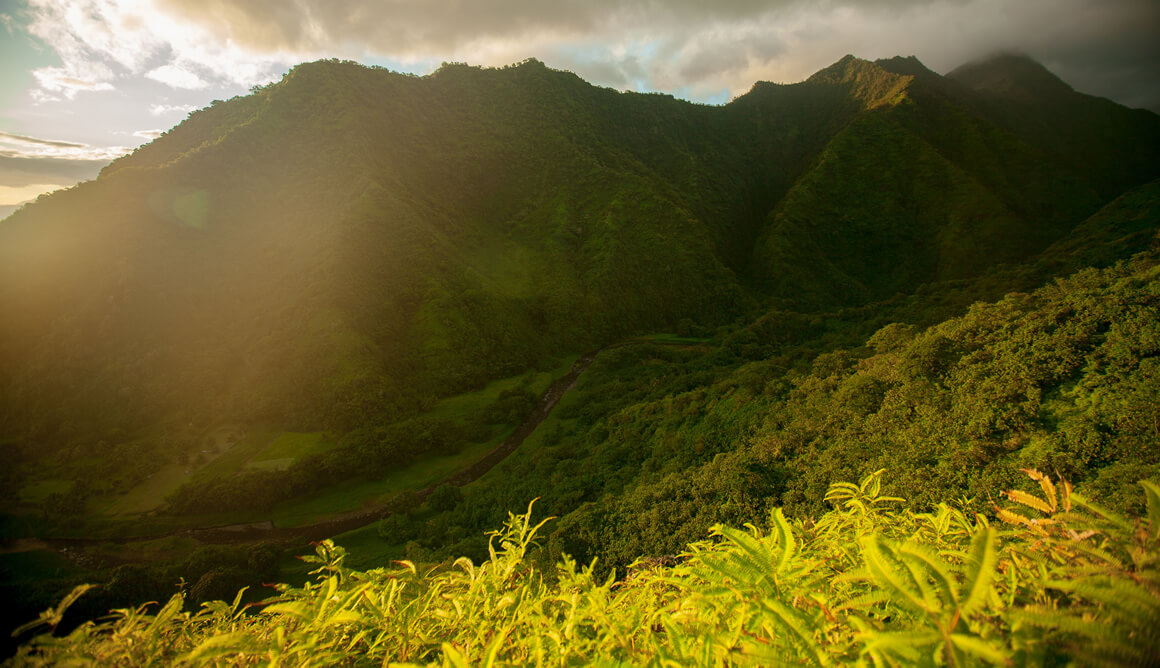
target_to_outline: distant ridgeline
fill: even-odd
[[[1044,276],[1084,267],[1073,263],[1098,237],[1104,265],[1147,247],[1152,223],[1109,240],[1097,212],[1115,197],[1160,175],[1160,116],[1077,93],[1030,59],[1008,55],[937,76],[911,57],[869,62],[848,56],[797,85],[759,84],[724,107],[693,104],[664,95],[617,93],[531,60],[499,70],[449,64],[422,78],[332,60],[299,65],[279,82],[204,109],[87,182],[26,205],[0,226],[0,438],[11,462],[28,463],[49,455],[147,469],[153,453],[190,446],[216,424],[275,425],[277,430],[344,433],[369,424],[388,425],[417,414],[439,400],[636,334],[683,329],[710,336],[754,322],[795,322],[789,315],[847,311],[991,274],[1006,290],[994,267],[1024,263],[1053,247],[1055,263]]]

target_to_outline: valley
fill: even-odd
[[[1022,550],[1026,523],[1005,544],[992,529],[1012,516],[995,502],[1049,494],[1041,470],[1070,498],[1095,499],[1120,526],[1154,517],[1150,484],[1160,483],[1160,235],[1160,116],[1080,94],[1028,57],[1001,56],[938,76],[912,57],[867,61],[849,55],[798,84],[760,83],[725,105],[700,105],[657,94],[618,93],[531,60],[498,69],[449,64],[422,78],[336,60],[301,64],[279,81],[206,107],[85,183],[41,199],[0,222],[0,311],[20,315],[0,321],[0,484],[0,594],[12,602],[4,622],[14,629],[85,581],[102,583],[72,604],[65,627],[181,590],[187,613],[218,600],[254,603],[271,594],[257,584],[284,581],[283,595],[310,599],[312,577],[376,581],[390,564],[406,564],[421,591],[455,569],[501,567],[493,531],[504,525],[514,570],[545,574],[544,586],[586,578],[576,591],[631,584],[644,563],[685,578],[685,566],[730,545],[756,549],[729,527],[760,526],[792,562],[787,535],[810,536],[810,549],[866,556],[870,540],[836,498],[905,499],[904,509],[865,521],[892,542],[940,512],[938,543],[954,550]],[[1003,590],[1012,600],[1047,596],[1039,581]],[[1011,555],[1004,577],[1023,583],[1022,561]],[[520,516],[534,501],[538,539]],[[1138,536],[1140,559],[1153,559],[1155,545]],[[954,561],[957,584],[977,567]]]

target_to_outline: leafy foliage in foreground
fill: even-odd
[[[478,565],[462,557],[450,567],[422,573],[410,562],[362,573],[343,567],[345,552],[328,540],[317,546],[315,581],[298,588],[279,584],[279,595],[249,610],[235,603],[209,602],[198,613],[183,612],[184,596],[176,595],[154,615],[141,608],[115,611],[111,621],[85,624],[64,638],[42,635],[20,649],[16,663],[41,664],[64,662],[139,665],[167,662],[284,665],[331,663],[471,665],[588,663],[599,660],[651,665],[796,664],[936,665],[1098,663],[1141,665],[1160,661],[1160,487],[1143,481],[1149,517],[1128,520],[1033,471],[1026,472],[1039,484],[1039,493],[1009,492],[1011,507],[995,509],[1002,526],[945,503],[931,513],[914,513],[898,499],[881,495],[880,471],[855,484],[838,483],[826,495],[835,508],[815,523],[790,522],[779,508],[772,512],[768,530],[715,526],[710,540],[691,545],[674,566],[639,563],[626,580],[599,579],[567,557],[553,571],[542,568],[535,535],[546,520],[533,525],[530,508],[491,536],[489,559]],[[58,624],[64,608],[84,590],[80,589],[34,624]]]

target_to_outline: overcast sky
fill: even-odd
[[[536,57],[552,67],[573,71],[593,83],[618,89],[660,91],[703,102],[722,103],[747,90],[756,81],[797,82],[848,53],[867,59],[913,54],[938,73],[998,51],[1022,51],[1037,59],[1078,90],[1160,112],[1160,0],[492,0],[27,0],[0,0],[0,217],[37,194],[94,176],[102,164],[183,120],[190,111],[276,79],[298,62],[334,56],[425,75],[446,60],[498,66]]]

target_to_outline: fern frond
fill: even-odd
[[[968,559],[964,566],[966,596],[959,607],[964,614],[974,614],[986,603],[995,573],[998,559],[998,551],[996,547],[996,533],[992,528],[979,530],[972,539]]]
[[[772,524],[778,544],[782,546],[776,569],[783,573],[787,568],[797,552],[798,545],[792,529],[780,507],[774,510],[772,514]]]
[[[959,595],[957,583],[951,573],[951,568],[942,558],[924,546],[908,542],[899,547],[899,553],[912,560],[918,561],[925,567],[925,571],[933,578],[938,586],[937,591],[941,606],[952,606],[957,604]]]
[[[1145,491],[1150,529],[1148,533],[1151,540],[1155,540],[1160,539],[1160,486],[1146,480],[1140,480],[1139,484]]]
[[[796,612],[779,601],[774,599],[766,599],[761,601],[761,605],[770,615],[770,619],[780,628],[787,632],[787,636],[815,665],[822,666],[829,664],[828,658],[815,641],[809,629],[811,622],[803,619]]]
[[[875,535],[871,535],[864,541],[863,556],[868,571],[873,578],[875,584],[895,594],[899,600],[918,612],[927,614],[931,612],[921,594],[907,587],[900,575],[900,570],[896,564],[891,563],[892,559],[886,554]]]
[[[1051,481],[1049,477],[1036,469],[1019,469],[1024,473],[1037,482],[1044,493],[1045,497],[1053,512],[1058,508],[1058,497],[1055,485]]]
[[[978,636],[959,634],[951,634],[950,639],[955,648],[977,658],[990,663],[1010,666],[1013,662],[1009,652],[986,641]]]
[[[1039,511],[1045,515],[1051,515],[1054,511],[1054,500],[1049,503],[1030,494],[1019,490],[1007,490],[1002,494],[1012,501]]]

